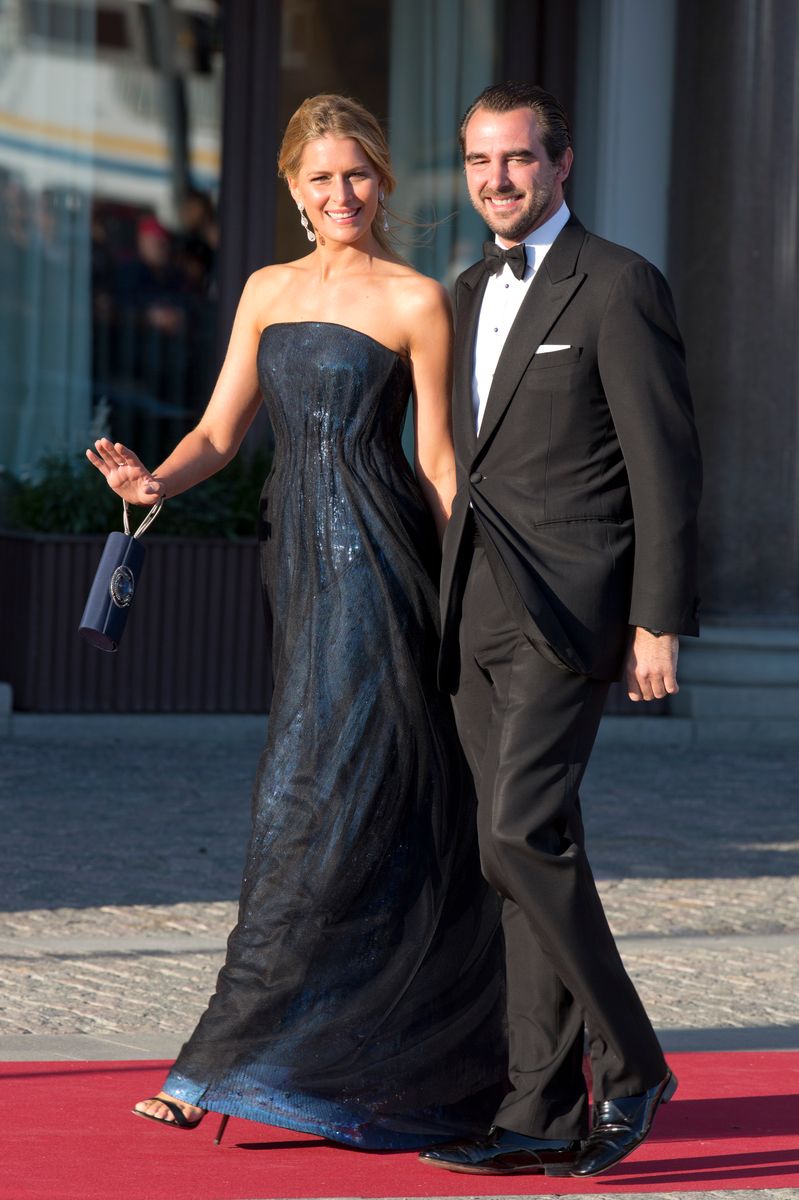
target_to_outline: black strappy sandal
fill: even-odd
[[[135,1108],[131,1110],[134,1115],[157,1122],[165,1126],[181,1130],[193,1130],[198,1126],[207,1114],[204,1110],[200,1116],[193,1120],[188,1119],[178,1103],[158,1096],[147,1098],[139,1103],[156,1102],[162,1104],[172,1113],[174,1120],[169,1120]],[[214,1142],[215,1145],[219,1145],[229,1119],[228,1114],[222,1114],[220,1122]]]

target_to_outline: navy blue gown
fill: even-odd
[[[272,631],[274,687],[267,740],[258,771],[239,914],[214,996],[163,1087],[170,1095],[207,1109],[313,1133],[365,1148],[407,1148],[486,1129],[504,1087],[507,1068],[498,902],[479,872],[472,783],[459,747],[448,701],[434,683],[438,641],[436,530],[399,440],[410,393],[410,367],[402,357],[365,334],[337,324],[301,322],[270,325],[261,336],[258,361],[262,390],[275,434],[275,464],[262,493],[262,563],[265,598]]]

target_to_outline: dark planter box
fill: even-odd
[[[143,576],[119,651],[110,655],[85,644],[76,631],[105,540],[103,536],[60,536],[0,533],[0,680],[12,684],[15,709],[38,712],[264,712],[267,698],[267,653],[260,587],[257,543],[254,539],[240,542],[194,538],[171,539],[147,536]]]
[[[16,710],[38,712],[211,712],[256,713],[266,711],[268,660],[260,588],[258,552],[255,539],[236,542],[196,538],[171,539],[148,535],[144,542],[147,555],[141,583],[119,651],[109,655],[85,644],[76,631],[105,540],[103,536],[60,536],[0,533],[0,681],[12,684]],[[622,685],[613,684],[606,708],[608,714],[647,717],[667,715],[668,700],[636,705],[628,700]]]

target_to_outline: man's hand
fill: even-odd
[[[657,637],[641,627],[637,627],[626,657],[624,672],[629,698],[634,701],[659,699],[679,691],[676,675],[679,646],[678,635],[665,633]]]

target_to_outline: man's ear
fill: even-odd
[[[567,147],[557,165],[556,171],[558,180],[562,185],[569,176],[573,162],[574,155],[571,147]]]

